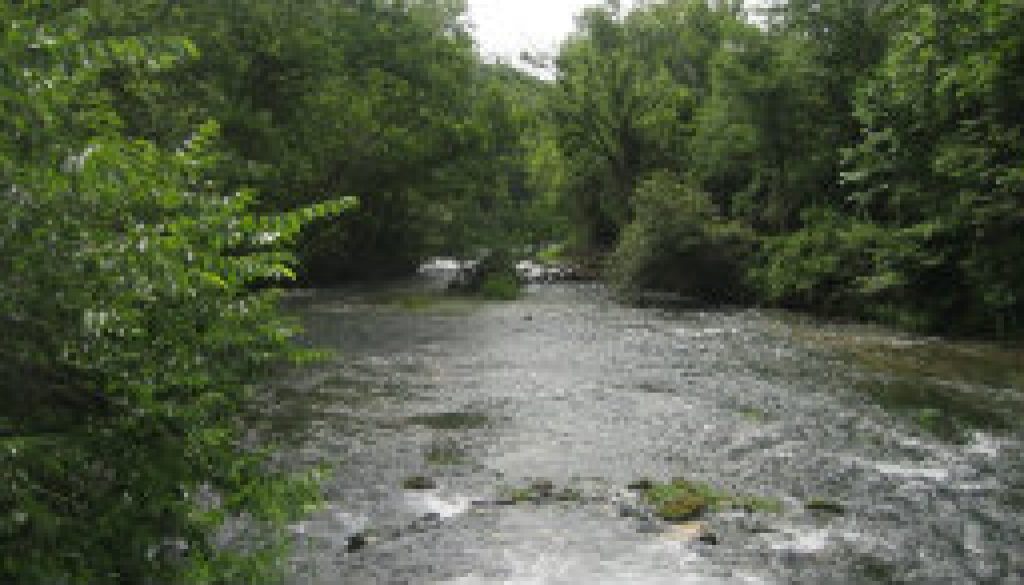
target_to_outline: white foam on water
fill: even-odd
[[[406,501],[409,507],[419,515],[428,514],[438,514],[443,520],[465,513],[471,506],[472,498],[457,494],[448,494],[442,495],[432,491],[424,491],[422,492],[409,492],[406,496]]]
[[[828,547],[832,534],[830,530],[824,529],[808,529],[804,530],[796,529],[787,529],[782,533],[786,539],[777,541],[772,543],[771,548],[775,550],[786,550],[805,553],[813,553],[821,551]]]
[[[977,431],[972,434],[970,442],[965,449],[967,453],[986,456],[992,458],[998,456],[1000,451],[1004,445],[1004,441],[983,432]]]
[[[898,463],[890,462],[876,462],[872,465],[875,469],[885,475],[898,477],[906,479],[921,479],[939,482],[948,480],[950,473],[947,468],[931,467],[916,467]]]
[[[504,551],[503,565],[498,571],[474,572],[442,583],[449,585],[624,585],[711,585],[766,584],[771,583],[755,575],[734,573],[724,576],[694,552],[686,548],[685,544],[668,541],[655,543],[628,551],[618,558],[596,554],[589,555],[563,551],[543,552],[529,547]]]

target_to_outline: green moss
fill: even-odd
[[[766,411],[756,408],[750,407],[748,408],[744,408],[739,411],[742,416],[747,419],[754,422],[763,422],[768,421],[769,415]]]
[[[733,507],[737,507],[752,512],[762,512],[776,514],[782,512],[784,508],[782,503],[779,499],[754,496],[752,497],[745,497],[737,499],[733,502]]]
[[[565,487],[553,495],[556,500],[565,502],[572,501],[574,502],[581,501],[583,497],[582,491],[573,488]]]
[[[644,499],[654,506],[656,515],[667,521],[674,522],[688,521],[698,518],[709,509],[717,506],[726,496],[714,490],[707,485],[693,482],[680,478],[676,478],[669,483],[663,484],[656,483],[644,492]]]
[[[516,503],[520,503],[532,501],[539,499],[537,495],[532,489],[521,487],[516,488],[507,488],[502,491],[502,499],[510,500]]]
[[[694,520],[709,511],[733,508],[746,510],[750,512],[757,511],[775,513],[782,511],[782,504],[778,500],[754,496],[737,496],[714,488],[706,484],[690,481],[683,478],[677,478],[668,483],[656,483],[644,490],[644,500],[653,505],[656,515],[667,521],[674,522],[682,522]],[[634,482],[640,488],[641,482]]]
[[[505,487],[500,492],[502,500],[510,501],[515,503],[534,502],[555,500],[564,502],[579,501],[583,498],[582,491],[568,487],[557,488],[551,480],[542,479],[531,482],[527,487]]]

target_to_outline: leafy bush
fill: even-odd
[[[108,106],[97,81],[104,68],[125,62],[156,69],[173,66],[192,51],[186,41],[167,39],[146,44],[134,39],[88,40],[89,12],[55,10],[52,19],[31,2],[0,7],[0,78],[6,79],[0,97],[0,184],[5,210],[0,236],[0,470],[0,582],[22,585],[76,583],[251,583],[270,579],[279,557],[283,523],[313,498],[312,483],[270,468],[261,449],[243,446],[239,416],[256,384],[286,360],[304,357],[288,345],[294,328],[276,313],[276,296],[265,284],[290,277],[292,257],[285,248],[305,222],[338,212],[349,202],[338,201],[280,216],[262,217],[251,212],[252,192],[226,190],[208,177],[217,163],[217,124],[207,123],[175,152],[118,135],[119,119]]]
[[[744,265],[754,246],[753,234],[738,224],[721,219],[714,206],[706,195],[678,182],[669,175],[661,174],[642,182],[635,195],[635,219],[625,230],[611,260],[610,276],[615,285],[626,292],[649,289],[679,293],[709,302],[733,302],[744,298],[747,293],[744,281]]]
[[[492,274],[485,278],[481,287],[481,293],[485,298],[495,300],[513,300],[519,297],[520,291],[520,284],[518,280],[514,275],[504,274]]]
[[[941,242],[948,237],[940,223],[930,222],[903,229],[888,228],[867,221],[858,221],[831,211],[818,210],[804,213],[804,228],[789,234],[766,239],[758,262],[752,266],[750,279],[767,302],[791,307],[811,309],[828,314],[844,314],[875,319],[919,330],[944,329],[957,316],[949,314],[956,301],[958,276],[949,259],[949,246]]]
[[[521,285],[515,271],[515,263],[510,251],[501,249],[491,251],[485,255],[466,277],[463,281],[453,284],[457,290],[472,294],[478,294],[486,298],[496,300],[512,300],[519,297]]]

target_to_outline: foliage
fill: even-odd
[[[706,196],[724,223],[741,222],[764,244],[748,275],[761,302],[871,318],[934,331],[1018,337],[1024,330],[1024,270],[1017,260],[1024,250],[1023,181],[1020,161],[1024,155],[1022,7],[1000,0],[955,0],[947,2],[795,0],[770,7],[755,25],[734,3],[674,0],[641,5],[624,15],[613,2],[585,11],[578,33],[563,46],[552,119],[562,157],[564,198],[579,242],[598,252],[612,249],[620,286],[686,289],[693,283],[653,281],[649,275],[701,274],[703,254],[688,257],[686,249],[716,249],[733,258],[730,245],[711,240],[694,248],[701,221],[719,226],[690,195],[673,209],[668,196],[655,205],[644,180],[659,173],[674,176]]]
[[[459,291],[480,295],[491,300],[513,300],[519,297],[521,290],[521,285],[516,271],[514,258],[508,249],[490,250],[476,265],[469,273],[466,279],[457,286]]]
[[[722,220],[707,195],[677,182],[669,175],[657,175],[641,183],[635,196],[636,218],[626,229],[611,260],[611,278],[622,289],[654,289],[680,293],[711,302],[732,302],[743,298],[745,291],[743,267],[753,248],[753,235],[738,223]]]
[[[265,285],[293,277],[288,249],[304,223],[338,213],[352,201],[337,200],[283,214],[261,215],[253,208],[255,193],[213,180],[222,162],[216,122],[203,123],[172,151],[148,140],[128,137],[106,85],[109,72],[131,69],[136,79],[159,75],[195,57],[195,45],[180,37],[107,36],[95,14],[72,3],[26,3],[0,7],[0,75],[4,80],[0,94],[0,181],[6,218],[0,227],[0,317],[6,330],[0,348],[0,468],[0,581],[14,583],[251,583],[272,579],[279,559],[283,523],[313,499],[313,483],[270,467],[264,450],[244,443],[238,417],[256,383],[284,361],[304,357],[288,345],[294,327],[276,314],[274,292]]]
[[[541,83],[502,65],[484,65],[475,55],[470,37],[459,19],[460,3],[447,1],[349,2],[242,0],[230,2],[92,0],[104,8],[100,17],[112,31],[185,36],[200,50],[199,58],[164,75],[137,80],[131,71],[114,70],[105,80],[128,131],[173,148],[197,124],[210,117],[222,123],[225,158],[216,175],[228,186],[247,185],[257,189],[261,210],[287,210],[349,194],[359,195],[361,207],[341,217],[315,222],[305,229],[298,243],[299,277],[310,283],[330,284],[358,278],[398,276],[413,272],[422,258],[438,253],[465,254],[512,239],[532,238],[532,224],[543,225],[551,214],[534,213],[537,189],[526,180]]]
[[[491,274],[485,278],[481,286],[481,293],[484,298],[495,300],[513,300],[519,297],[521,285],[515,275],[503,274]]]
[[[895,230],[934,232],[941,278],[920,281],[914,296],[947,320],[944,329],[981,331],[1001,335],[1020,330],[1024,311],[1024,270],[1018,260],[1024,248],[1024,215],[1021,211],[1024,183],[1021,162],[1024,151],[1024,121],[1019,114],[1024,103],[1021,80],[1024,45],[1018,33],[1024,18],[1024,8],[1010,2],[956,2],[905,7],[904,30],[895,36],[883,67],[863,84],[857,95],[857,117],[863,128],[864,140],[846,153],[849,169],[844,178],[855,190],[853,198],[859,212]]]

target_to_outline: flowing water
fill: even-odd
[[[459,584],[918,583],[1024,583],[1024,356],[1020,351],[922,338],[869,327],[825,324],[777,312],[623,307],[596,284],[535,285],[517,302],[489,303],[443,298],[408,291],[312,291],[295,295],[287,304],[304,322],[309,343],[337,351],[328,362],[280,381],[279,398],[262,421],[263,432],[284,442],[283,456],[295,466],[322,463],[331,468],[324,509],[293,527],[297,544],[290,580],[291,585],[437,583]],[[710,514],[703,529],[716,543],[695,540],[688,527],[665,526],[634,513],[637,497],[626,486],[640,477],[663,481],[680,476],[734,493],[773,499],[782,505],[777,511],[728,510]],[[570,490],[571,497],[508,498],[530,484]],[[416,477],[433,489],[404,489],[403,484]],[[812,500],[828,501],[830,510],[807,509]]]

